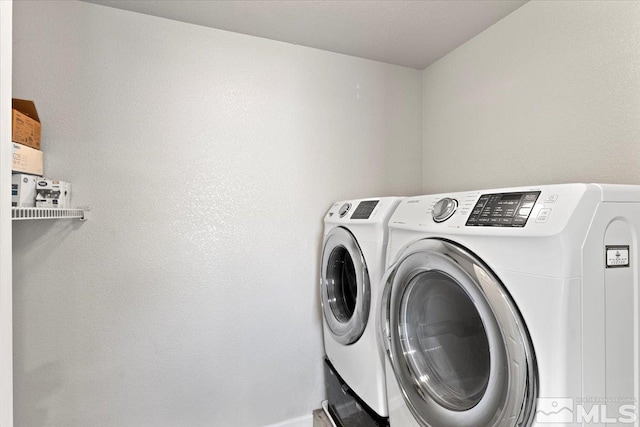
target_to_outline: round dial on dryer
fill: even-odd
[[[439,223],[445,221],[451,217],[455,212],[458,206],[457,200],[451,198],[445,197],[447,198],[440,199],[435,205],[432,211],[432,216],[434,221]]]
[[[346,203],[342,205],[339,210],[339,217],[341,218],[345,216],[349,211],[351,207],[351,205],[350,203]]]

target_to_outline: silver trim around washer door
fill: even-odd
[[[521,316],[507,291],[496,276],[475,255],[452,242],[433,238],[420,240],[404,248],[396,261],[385,274],[384,288],[381,296],[378,329],[384,349],[389,359],[406,403],[419,424],[426,427],[502,427],[529,426],[533,423],[538,386],[537,368],[532,344]],[[413,280],[428,272],[440,272],[451,278],[452,283],[457,283],[476,308],[485,331],[490,352],[489,371],[486,389],[475,405],[467,409],[447,407],[428,385],[429,378],[417,378],[413,374],[409,358],[421,357],[412,351],[406,352],[401,342],[408,331],[400,325],[402,305],[406,291],[416,284]]]
[[[325,321],[329,328],[335,340],[341,344],[346,345],[351,344],[358,340],[364,331],[367,323],[370,310],[370,287],[368,270],[361,250],[354,236],[346,229],[342,227],[337,227],[330,231],[325,240],[323,247],[321,267],[321,302]],[[332,253],[337,250],[346,250],[353,263],[357,288],[357,292],[354,310],[348,319],[344,318],[339,311],[339,300],[342,296],[337,293],[336,287],[340,285],[333,280],[328,269]]]

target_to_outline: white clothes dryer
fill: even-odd
[[[392,427],[445,427],[638,425],[637,405],[640,369],[638,308],[640,301],[638,282],[640,219],[640,186],[569,184],[464,192],[407,198],[400,203],[389,223],[389,243],[378,327],[386,358],[389,419]]]
[[[387,222],[401,198],[386,197],[336,202],[326,214],[321,264],[321,299],[324,322],[323,326],[324,342],[327,361],[326,372],[326,383],[330,415],[341,419],[344,425],[386,425],[387,411],[384,366],[383,356],[377,341],[376,318],[380,282],[384,272],[387,242]],[[372,415],[373,421],[362,421]]]

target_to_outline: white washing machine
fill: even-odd
[[[640,186],[569,184],[465,192],[407,198],[400,203],[389,223],[388,269],[385,274],[378,328],[385,355],[390,426],[395,427],[434,427],[638,425],[637,403],[640,373],[638,308],[640,295],[638,281],[640,218]]]
[[[330,415],[341,420],[342,425],[387,425],[387,411],[384,366],[384,358],[377,341],[376,318],[380,282],[385,268],[388,220],[402,198],[386,197],[336,202],[326,214],[321,266],[321,299],[324,319],[323,326],[326,359],[326,383]]]

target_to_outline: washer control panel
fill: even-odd
[[[542,192],[539,191],[530,191],[526,192],[516,192],[489,194],[482,194],[475,205],[465,225],[470,226],[518,227],[524,227],[538,198]]]

